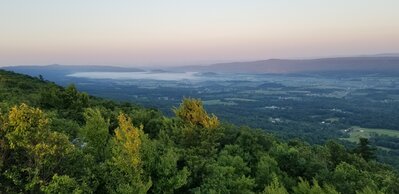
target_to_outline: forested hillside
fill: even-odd
[[[0,193],[238,193],[304,193],[324,193],[328,194],[341,193],[399,193],[399,175],[389,166],[374,161],[374,149],[368,145],[367,139],[362,139],[354,150],[349,150],[335,141],[329,141],[324,145],[311,145],[300,140],[282,141],[263,131],[221,122],[217,117],[205,111],[200,100],[188,98],[183,100],[180,106],[174,109],[175,117],[166,117],[158,110],[143,108],[130,103],[118,103],[94,97],[78,92],[74,86],[63,88],[39,78],[35,78],[0,70]]]

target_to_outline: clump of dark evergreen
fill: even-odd
[[[323,145],[310,145],[303,141],[295,140],[284,142],[263,131],[221,123],[216,116],[208,114],[203,108],[201,101],[194,99],[184,99],[181,105],[175,109],[176,117],[165,117],[158,110],[147,109],[128,103],[118,103],[89,96],[76,90],[74,86],[63,88],[43,80],[0,70],[0,193],[274,193],[399,193],[399,176],[391,167],[374,161],[373,150],[366,140],[361,140],[359,146],[353,150],[348,150],[336,141],[330,141]]]

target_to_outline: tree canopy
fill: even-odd
[[[281,140],[262,130],[236,126],[222,122],[215,116],[206,112],[200,99],[185,98],[175,110],[175,117],[167,117],[157,110],[144,108],[130,103],[113,102],[78,92],[73,85],[65,89],[42,79],[29,77],[0,70],[0,193],[234,193],[274,193],[278,194],[295,193],[323,193],[327,194],[346,193],[350,194],[371,193],[399,193],[399,176],[392,167],[378,162],[373,158],[373,150],[366,141],[361,139],[358,147],[352,150],[333,140],[321,145],[312,145],[300,140]]]

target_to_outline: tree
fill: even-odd
[[[354,152],[358,154],[364,159],[367,161],[377,158],[375,156],[375,151],[376,149],[371,147],[367,138],[359,138],[359,142],[357,147],[355,148]]]
[[[45,117],[43,112],[39,109],[35,108],[32,108],[25,104],[22,104],[18,107],[16,106],[12,108],[8,115],[8,121],[6,127],[6,136],[9,142],[11,148],[22,147],[32,149],[38,139],[43,139],[43,136],[48,132],[48,128],[49,120]]]
[[[84,127],[80,131],[80,135],[84,142],[84,149],[95,157],[96,161],[100,162],[106,159],[107,146],[109,139],[109,121],[107,121],[102,117],[101,113],[98,109],[94,109],[88,108],[84,113],[86,123]]]
[[[49,131],[49,121],[40,109],[30,107],[24,103],[22,105],[13,107],[10,111],[4,125],[5,129],[5,141],[11,151],[5,162],[9,169],[5,172],[5,176],[14,184],[12,187],[21,190],[33,192],[37,192],[39,188],[48,184],[52,176],[57,173],[62,173],[68,164],[65,161],[74,153],[75,149],[73,145],[69,141],[66,135],[56,132]]]
[[[200,126],[206,128],[215,128],[219,126],[219,122],[218,118],[214,115],[210,116],[208,114],[203,107],[203,106],[202,102],[198,99],[189,98],[185,98],[178,108],[174,108],[174,110],[173,110],[177,117],[178,117],[184,121],[191,124],[196,126]]]
[[[38,104],[42,107],[46,109],[56,109],[60,115],[64,118],[72,119],[79,122],[81,125],[83,122],[83,115],[84,109],[89,106],[89,97],[86,93],[82,93],[78,92],[77,88],[72,84],[65,88],[65,89],[58,87],[54,85],[47,85],[41,89]]]
[[[321,187],[316,179],[313,179],[313,184],[311,185],[310,186],[309,182],[300,178],[300,181],[297,186],[293,188],[294,193],[297,194],[339,194],[332,186],[326,185],[323,187]]]
[[[217,160],[206,165],[203,182],[199,188],[202,193],[253,193],[255,186],[255,179],[250,176],[250,172],[251,170],[246,162],[239,156],[234,153],[230,153],[231,149],[227,148],[222,150],[219,154]]]
[[[264,154],[266,155],[262,156],[257,164],[256,169],[255,175],[257,186],[261,188],[265,188],[265,186],[269,183],[277,181],[274,179],[277,179],[276,174],[281,174],[280,170],[279,170],[277,161],[273,158],[268,155]]]
[[[89,97],[86,93],[82,93],[78,92],[77,88],[72,84],[65,88],[65,89],[61,94],[60,92],[61,106],[61,113],[66,117],[71,118],[82,123],[83,123],[83,116],[84,108],[87,108],[88,106]]]
[[[43,186],[41,189],[44,193],[48,193],[49,194],[53,193],[64,194],[78,194],[85,193],[79,187],[79,185],[74,179],[69,177],[70,176],[63,175],[65,176],[58,176],[56,173],[52,178],[51,182],[47,186]]]
[[[356,194],[384,194],[384,192],[370,188],[371,187],[367,186],[366,187],[359,191],[356,191]]]
[[[344,146],[340,144],[335,141],[328,141],[325,146],[328,149],[329,153],[329,164],[331,169],[333,169],[339,164],[344,161],[346,161],[348,157],[347,155],[348,155],[347,151]]]
[[[140,152],[143,135],[142,127],[138,128],[133,126],[130,118],[122,113],[118,116],[119,126],[115,131],[115,136],[113,137],[112,154],[112,159],[108,162],[109,170],[107,179],[107,188],[110,193],[136,193],[140,194],[148,191],[152,184],[148,177],[143,177],[144,172],[143,172],[141,156]]]
[[[38,77],[40,79],[38,80],[44,81],[44,79],[42,75],[40,73]]]
[[[288,192],[283,185],[281,185],[276,175],[274,174],[272,174],[273,178],[271,184],[270,184],[264,188],[263,194],[288,194]]]
[[[159,193],[170,194],[175,193],[176,190],[184,186],[187,182],[188,177],[190,173],[187,167],[179,167],[178,162],[181,158],[181,156],[176,149],[168,145],[164,145],[157,142],[155,146],[155,151],[151,157],[151,158],[146,160],[145,169],[151,176],[153,184],[151,188],[150,193]],[[148,151],[145,152],[149,153]]]
[[[215,148],[218,144],[218,140],[222,137],[223,134],[222,129],[219,125],[219,121],[215,115],[209,116],[205,110],[203,106],[201,101],[197,99],[185,98],[179,108],[175,108],[174,111],[177,117],[180,119],[176,124],[179,124],[179,121],[183,121],[183,125],[177,125],[175,132],[178,133],[174,135],[179,137],[178,142],[183,146],[192,149],[188,151],[196,152],[194,153],[205,156],[211,156],[216,152]]]
[[[61,97],[61,93],[60,88],[57,87],[52,85],[48,85],[48,86],[41,88],[40,90],[38,103],[41,108],[48,109],[55,108],[60,109],[63,104]]]
[[[354,166],[344,162],[343,162],[337,166],[333,173],[331,182],[330,183],[334,185],[338,191],[342,192],[343,193],[353,194],[357,191],[365,187],[363,186],[368,186],[373,188],[377,187],[375,183],[371,178],[371,174],[366,171],[363,171],[358,169]]]

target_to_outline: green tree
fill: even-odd
[[[69,176],[64,175],[62,176],[58,176],[56,173],[52,178],[51,182],[46,186],[44,186],[40,189],[45,193],[47,193],[51,194],[55,193],[62,194],[78,194],[85,193],[79,187],[79,185],[74,179],[69,177]]]
[[[250,172],[251,170],[246,162],[239,156],[234,153],[231,153],[229,148],[221,151],[216,161],[206,165],[205,172],[205,176],[202,184],[199,189],[202,193],[253,193],[255,186],[255,179],[250,176]]]
[[[279,181],[276,175],[274,174],[272,174],[273,178],[272,177],[272,181],[268,186],[267,185],[262,193],[263,194],[288,194],[288,192],[285,188]]]
[[[359,191],[356,191],[356,194],[384,194],[384,192],[370,188],[371,187],[367,186],[366,187]]]
[[[309,182],[300,178],[300,181],[297,186],[293,188],[294,193],[297,194],[339,194],[334,188],[328,185],[322,187],[319,185],[317,180],[313,179],[313,184],[311,185],[310,186]]]
[[[376,149],[371,147],[369,144],[369,140],[366,138],[359,138],[359,142],[357,147],[355,148],[354,152],[358,154],[364,159],[367,161],[372,160],[370,159],[375,159],[375,153]]]
[[[84,113],[85,120],[86,124],[80,131],[80,136],[82,137],[84,144],[84,149],[95,157],[98,162],[106,160],[106,156],[108,147],[107,147],[110,136],[109,133],[109,121],[107,121],[102,117],[101,113],[98,109],[94,109],[88,108]]]
[[[61,105],[62,109],[61,110],[61,114],[66,117],[69,118],[73,119],[82,123],[84,122],[83,117],[84,108],[88,108],[89,97],[86,93],[82,93],[78,92],[77,88],[72,84],[65,88],[65,89],[61,94],[60,92]]]
[[[60,88],[57,87],[52,85],[49,85],[40,89],[39,98],[39,103],[38,101],[39,106],[45,109],[49,109],[53,108],[57,109],[62,108],[63,103],[60,94],[61,96],[61,92]]]
[[[325,146],[328,149],[329,153],[329,158],[328,158],[330,169],[334,169],[336,166],[342,162],[347,160],[348,156],[346,155],[348,155],[347,151],[344,146],[340,144],[335,141],[328,141]]]
[[[190,173],[187,167],[179,167],[178,162],[181,158],[181,156],[176,149],[171,146],[167,145],[160,144],[159,142],[156,142],[155,149],[156,149],[151,159],[146,159],[146,171],[150,173],[152,179],[153,185],[150,191],[152,193],[160,193],[171,194],[176,192],[176,190],[182,187],[187,184],[188,178]],[[150,153],[146,150],[143,150],[147,153]]]
[[[352,194],[356,193],[354,192],[360,190],[365,187],[363,186],[368,186],[373,188],[377,187],[375,183],[371,178],[371,174],[370,174],[366,171],[362,171],[358,169],[354,166],[344,162],[340,164],[339,164],[334,171],[331,182],[336,188],[339,192],[351,194]]]
[[[281,174],[280,170],[279,170],[277,161],[273,158],[271,156],[264,154],[266,155],[262,156],[257,164],[255,173],[255,177],[257,185],[259,188],[263,188],[270,183],[276,179],[276,174]]]

